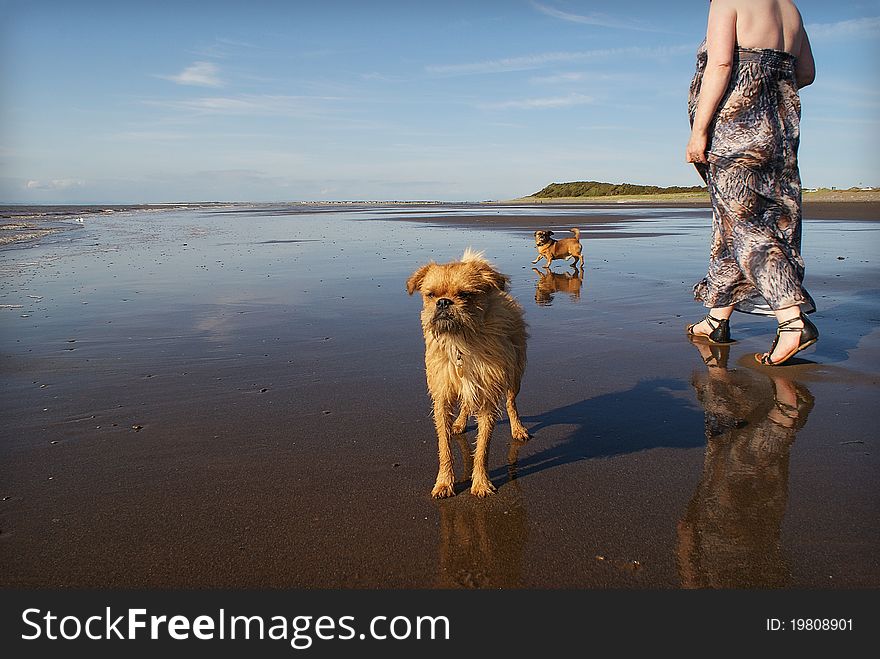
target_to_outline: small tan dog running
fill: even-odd
[[[505,398],[513,439],[525,440],[531,437],[521,422],[515,402],[525,367],[527,333],[521,306],[507,293],[508,277],[496,271],[482,255],[467,249],[461,260],[442,264],[430,262],[413,273],[406,283],[408,293],[421,292],[423,299],[421,321],[425,342],[425,363],[428,388],[433,400],[434,416],[439,448],[439,471],[431,496],[441,498],[453,496],[455,479],[450,441],[452,435],[464,432],[469,415],[476,415],[477,433],[470,492],[479,497],[486,497],[496,491],[487,474],[487,456],[491,435],[501,412],[501,401]],[[457,402],[459,409],[458,417],[453,424],[452,413]]]
[[[554,232],[549,230],[538,230],[534,233],[538,256],[531,264],[535,264],[543,258],[547,260],[545,268],[549,268],[553,260],[559,260],[573,257],[572,266],[576,266],[579,260],[581,269],[584,265],[584,258],[582,252],[582,246],[580,242],[580,232],[577,227],[570,230],[574,234],[574,238],[566,238],[557,241],[551,238]]]

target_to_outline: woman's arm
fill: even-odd
[[[708,137],[708,130],[720,102],[726,91],[730,78],[736,44],[736,10],[725,0],[714,0],[710,5],[706,42],[708,58],[701,85],[699,99],[695,113],[691,136],[686,151],[686,161],[694,163],[707,163],[706,152]]]
[[[797,61],[795,74],[797,86],[799,89],[811,84],[815,79],[815,65],[809,40],[805,30],[803,30],[800,49],[797,55]]]

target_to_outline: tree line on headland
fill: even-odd
[[[665,187],[624,183],[617,184],[594,181],[582,181],[580,182],[552,183],[529,196],[539,198],[587,197],[663,194],[698,193],[707,191],[705,186],[693,186],[689,187],[677,186]]]

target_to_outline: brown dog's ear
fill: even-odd
[[[552,230],[548,230],[546,233],[548,236],[553,235],[554,235],[554,232]]]
[[[416,290],[420,290],[422,283],[427,272],[434,265],[433,261],[417,269],[409,278],[406,283],[406,288],[409,295],[412,295]]]
[[[479,280],[485,285],[486,290],[493,287],[506,292],[509,281],[509,277],[495,270],[486,264],[480,266],[478,273]]]

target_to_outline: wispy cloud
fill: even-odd
[[[188,134],[162,131],[122,131],[109,134],[105,137],[110,140],[155,142],[160,141],[177,141],[190,139],[194,136]]]
[[[601,49],[586,51],[541,53],[531,55],[459,64],[439,65],[428,65],[425,70],[431,74],[447,76],[483,74],[522,71],[539,69],[556,63],[579,61],[596,58],[621,57],[648,58],[669,56],[692,51],[693,45],[682,45],[680,46],[648,48],[642,47],[633,47]]]
[[[64,179],[40,180],[26,180],[25,185],[26,189],[41,190],[61,190],[82,187],[85,185],[85,181],[80,179],[66,178]]]
[[[850,38],[873,37],[880,35],[880,17],[866,17],[857,19],[847,20],[831,23],[821,23],[807,24],[805,28],[811,40]]]
[[[218,46],[236,49],[257,50],[263,50],[263,46],[257,45],[253,43],[240,40],[218,37],[214,40]]]
[[[836,124],[842,125],[847,127],[856,125],[865,126],[876,126],[880,125],[880,120],[872,118],[858,118],[846,117],[824,116],[813,116],[809,117],[809,122]]]
[[[339,101],[344,99],[337,97],[295,96],[285,95],[242,95],[233,97],[205,97],[175,101],[145,101],[150,105],[188,111],[198,114],[233,115],[300,115],[317,112],[319,104],[329,101]]]
[[[169,80],[178,84],[183,85],[210,87],[222,87],[223,83],[219,76],[219,70],[217,66],[210,62],[198,61],[187,67],[181,72],[175,75],[157,75],[157,77]]]
[[[194,172],[193,176],[197,178],[203,178],[207,180],[234,181],[246,180],[257,181],[265,181],[273,183],[280,183],[284,181],[284,178],[276,175],[271,175],[261,170],[247,169],[224,169],[222,170],[206,170]]]
[[[632,30],[650,32],[656,32],[661,31],[654,27],[640,22],[618,19],[608,15],[599,13],[593,13],[586,15],[568,13],[542,4],[537,2],[531,2],[532,6],[539,11],[549,16],[569,22],[611,28]]]
[[[605,82],[615,80],[622,80],[631,78],[631,76],[626,76],[618,74],[588,73],[586,72],[565,72],[557,74],[531,77],[529,82],[535,84],[561,84],[572,83],[595,82],[600,81]]]
[[[233,57],[248,56],[265,52],[267,50],[264,46],[249,42],[215,36],[211,42],[193,48],[191,52],[197,57],[201,58],[226,60]]]
[[[593,103],[594,99],[589,96],[581,94],[570,94],[565,96],[508,100],[499,102],[491,103],[479,104],[479,108],[492,110],[515,109],[529,110],[540,109],[555,109],[587,104]]]
[[[397,76],[389,75],[377,72],[362,73],[360,78],[365,81],[373,81],[395,83],[404,82],[405,78],[401,76]]]
[[[588,78],[588,74],[581,72],[566,72],[547,76],[533,77],[530,81],[534,83],[553,84],[575,82],[583,82]]]

